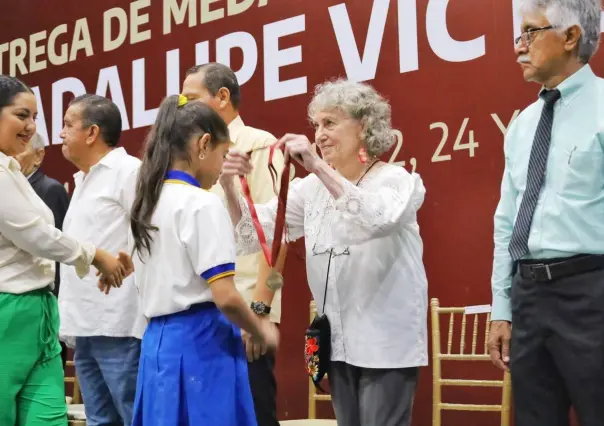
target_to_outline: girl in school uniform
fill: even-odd
[[[156,121],[149,135],[137,183],[136,197],[131,214],[131,236],[136,284],[139,290],[143,312],[150,321],[143,339],[135,403],[133,426],[255,426],[256,422],[240,328],[244,329],[267,350],[275,350],[278,340],[278,332],[274,326],[255,315],[237,291],[233,281],[236,253],[233,227],[226,208],[217,196],[207,191],[217,182],[230,143],[228,128],[222,119],[209,107],[199,102],[188,102],[182,95],[167,97],[160,107]]]

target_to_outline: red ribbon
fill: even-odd
[[[258,239],[269,267],[275,268],[281,246],[285,224],[285,216],[289,183],[289,179],[291,162],[289,157],[285,162],[280,182],[280,189],[278,193],[278,204],[275,225],[275,231],[272,246],[272,250],[269,249],[264,231],[260,223],[251,195],[249,185],[245,176],[239,176],[242,189],[251,214],[254,226],[258,236]],[[274,189],[276,190],[276,182],[278,174],[273,164],[273,156],[277,145],[276,143],[269,146],[270,151],[268,165]],[[250,156],[254,150],[247,152]]]

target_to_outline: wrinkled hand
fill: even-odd
[[[248,155],[241,151],[232,149],[228,153],[224,161],[221,174],[219,180],[220,184],[224,187],[231,187],[233,183],[233,178],[236,176],[243,176],[250,173],[253,168]]]
[[[116,280],[114,275],[110,273],[106,273],[98,266],[99,270],[96,275],[101,277],[98,282],[98,289],[107,295],[112,287],[121,287],[122,280],[134,272],[134,266],[131,257],[126,253],[121,250],[118,254],[117,258],[113,258],[108,252],[109,259],[105,260],[109,263],[109,267],[116,268],[120,275],[119,281]]]
[[[267,352],[267,348],[264,342],[258,340],[253,338],[251,334],[247,332],[242,330],[242,337],[247,356],[248,362],[252,362],[258,359]]]
[[[488,344],[487,344],[492,363],[497,367],[505,371],[509,371],[509,360],[510,362],[509,352],[511,336],[511,323],[507,321],[492,321],[489,334]]]
[[[313,146],[307,137],[303,135],[287,134],[278,141],[278,147],[284,147],[284,156],[286,160],[290,157],[292,158],[305,168],[308,172],[313,173],[316,171],[318,163],[322,161],[316,151],[316,146]]]

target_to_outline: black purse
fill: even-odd
[[[326,373],[328,372],[331,360],[331,331],[329,319],[324,312],[329,278],[329,272],[333,248],[329,257],[322,312],[320,315],[317,314],[307,329],[305,336],[305,359],[307,372],[316,387],[323,392],[326,392],[321,388],[320,384]]]
[[[324,311],[325,307],[331,261],[333,254],[333,247],[329,253],[329,257],[322,312],[321,315],[316,315],[306,331],[305,340],[305,359],[307,372],[316,387],[323,392],[326,392],[321,388],[320,383],[329,370],[331,361],[331,330],[329,320]],[[358,186],[362,180],[373,166],[379,162],[376,160],[367,168],[355,185]]]

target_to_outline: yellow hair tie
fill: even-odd
[[[181,107],[187,104],[188,102],[188,98],[181,94],[179,94],[178,99],[178,107]]]

